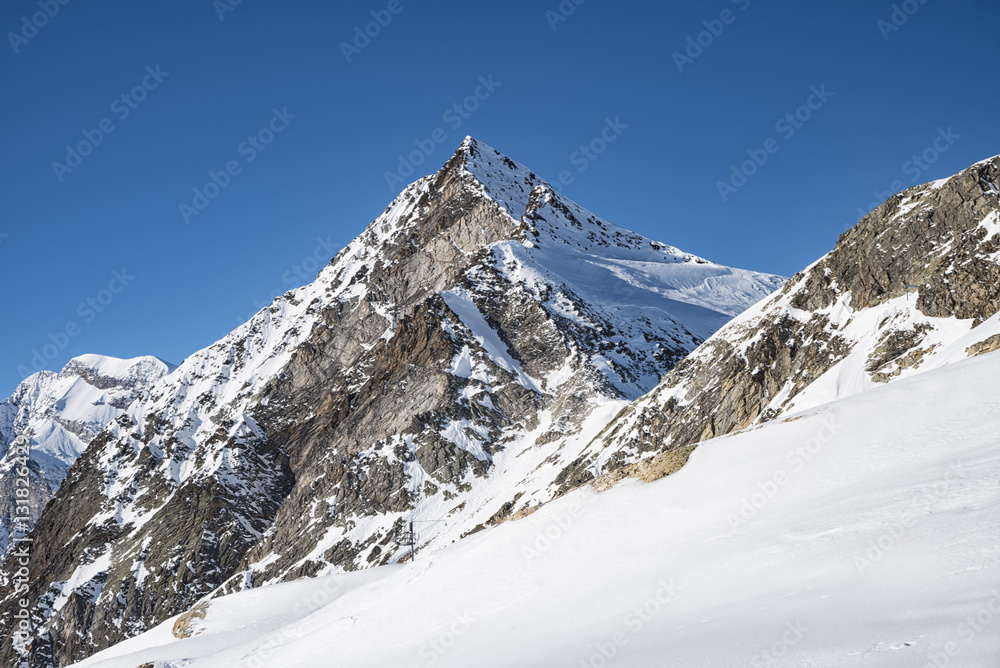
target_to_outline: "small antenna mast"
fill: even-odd
[[[395,541],[398,545],[410,547],[410,561],[413,562],[414,558],[414,547],[417,541],[417,535],[414,530],[413,526],[414,522],[411,519],[408,524],[409,529],[401,531],[397,530],[395,537]]]
[[[395,541],[398,545],[410,547],[410,558],[411,564],[414,560],[415,546],[419,539],[419,535],[414,531],[414,523],[431,523],[444,522],[444,520],[413,520],[412,518],[407,523],[408,529],[400,531],[398,529],[395,534]]]

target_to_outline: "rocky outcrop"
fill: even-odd
[[[971,357],[995,351],[1000,349],[1000,334],[993,335],[987,339],[976,343],[968,347],[966,351],[967,355]]]
[[[1000,161],[999,157],[978,163],[951,178],[912,188],[889,199],[842,236],[834,250],[794,277],[772,297],[738,317],[672,370],[652,393],[624,409],[577,461],[560,473],[561,492],[587,482],[603,472],[737,430],[911,374],[936,363],[997,348],[996,320],[983,324],[1000,310]],[[969,346],[968,337],[983,339]]]

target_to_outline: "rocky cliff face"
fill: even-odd
[[[980,162],[952,177],[907,190],[889,199],[842,236],[834,250],[791,279],[779,292],[732,321],[671,371],[653,392],[626,408],[562,475],[564,489],[587,482],[597,475],[650,457],[830,401],[887,382],[1000,347],[1000,171],[1000,156]]]
[[[728,320],[778,287],[784,279],[720,266],[614,226],[560,196],[527,168],[469,138],[439,173],[412,184],[308,286],[287,293],[221,341],[193,355],[101,431],[78,460],[34,529],[29,592],[36,639],[25,657],[34,666],[66,665],[218,594],[287,579],[392,562],[404,554],[392,538],[404,521],[418,520],[419,550],[442,545],[551,498],[559,489],[558,476],[623,405],[655,387],[662,375]],[[0,606],[0,625],[10,624],[15,607],[9,594],[13,566],[8,562],[0,573],[7,596]],[[4,645],[0,659],[13,663],[17,653]]]
[[[19,433],[30,437],[31,444],[28,468],[30,522],[16,529],[25,534],[41,514],[42,509],[58,488],[72,464],[99,432],[173,367],[153,357],[142,357],[126,360],[96,355],[85,355],[73,359],[59,372],[42,372],[34,374],[19,384],[13,395],[0,403],[0,553],[6,550],[9,537],[14,533],[15,493],[14,457],[9,452],[10,445]]]

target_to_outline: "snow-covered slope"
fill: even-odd
[[[559,475],[623,405],[651,389],[668,370],[727,320],[780,285],[779,277],[723,267],[612,225],[561,196],[528,169],[482,143],[468,138],[439,173],[413,183],[307,286],[288,292],[219,342],[194,354],[103,431],[75,466],[36,529],[37,544],[65,546],[62,550],[37,554],[31,593],[33,619],[40,633],[30,658],[40,664],[74,659],[133,635],[209,596],[301,577],[392,563],[404,552],[392,538],[411,516],[422,522],[419,549],[432,550],[553,498],[564,484]],[[15,611],[10,598],[0,606],[0,624]]]
[[[69,468],[97,434],[155,382],[174,368],[153,356],[124,359],[95,355],[83,355],[72,359],[59,373],[45,371],[34,374],[20,383],[12,396],[0,402],[0,518],[0,552],[5,551],[10,530],[13,500],[12,471],[14,463],[8,455],[9,446],[19,434],[31,435],[30,469],[32,473],[33,521],[64,478]]]
[[[482,667],[618,666],[641,667],[770,666],[869,668],[941,666],[981,668],[1000,665],[1000,495],[996,474],[1000,468],[1000,353],[990,353],[907,378],[740,433],[705,442],[680,472],[650,484],[629,480],[601,494],[589,486],[570,493],[520,521],[509,522],[409,563],[276,585],[215,599],[176,625],[174,619],[78,664],[82,668],[219,668],[242,666],[293,668],[336,664],[355,668],[395,666]]]

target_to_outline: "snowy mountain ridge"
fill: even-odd
[[[417,560],[449,560],[447,572],[430,578],[432,589],[478,590],[451,572],[470,572],[525,543],[493,544],[496,533],[528,535],[569,499],[589,498],[630,476],[652,481],[676,472],[689,457],[715,463],[696,476],[689,467],[654,488],[677,491],[639,506],[596,509],[594,527],[631,527],[615,539],[634,552],[597,538],[541,556],[559,599],[587,618],[582,636],[534,621],[533,628],[571,643],[611,629],[642,583],[627,578],[638,566],[647,576],[672,553],[672,573],[689,573],[686,588],[725,605],[760,606],[789,584],[758,568],[725,586],[729,599],[705,587],[721,570],[683,565],[728,563],[735,552],[782,572],[796,570],[774,558],[776,540],[805,564],[824,554],[838,578],[820,588],[852,587],[852,601],[865,590],[834,565],[847,552],[814,548],[826,541],[854,546],[882,530],[896,508],[889,500],[926,487],[929,469],[914,461],[904,482],[895,472],[908,451],[933,468],[951,445],[988,472],[991,428],[965,429],[969,448],[947,438],[956,401],[975,406],[961,415],[992,423],[982,388],[1000,343],[1000,157],[893,197],[842,236],[834,250],[761,300],[780,279],[725,268],[615,227],[557,194],[527,168],[470,138],[438,173],[412,184],[308,286],[287,293],[227,337],[190,357],[96,436],[36,525],[30,600],[38,638],[25,658],[40,665],[66,664],[148,630],[172,615],[188,611],[174,634],[223,633],[223,647],[193,637],[154,659],[172,667],[192,660],[241,662],[258,651],[245,626],[274,619],[257,606],[234,623],[229,602],[268,600],[278,611],[294,604],[269,592],[300,592],[288,581],[332,575],[360,590],[315,619],[338,638],[376,637],[392,605],[368,616],[357,598],[375,596],[407,551],[397,539],[411,519],[418,523]],[[779,459],[795,473],[815,460],[816,484],[793,484],[783,512],[757,540],[738,537],[764,506],[743,503],[763,489],[784,488],[771,469]],[[716,645],[728,623],[696,605],[656,636]],[[305,644],[275,655],[277,665],[303,665],[331,651],[363,652],[357,662],[381,660],[369,644]],[[830,642],[841,654],[805,653],[803,660],[824,664],[899,651],[917,641],[895,638],[887,648]],[[590,549],[609,574],[573,595],[561,574]],[[997,506],[978,473],[961,498],[983,528]],[[497,581],[527,599],[543,588],[530,570]],[[982,540],[956,553],[968,570],[990,570]],[[857,511],[881,484],[888,513],[873,519]],[[923,421],[902,424],[895,407],[907,391]],[[807,588],[779,611],[824,609]],[[694,449],[700,442],[727,436],[750,447]],[[525,613],[515,602],[488,591],[483,605]],[[580,597],[613,602],[607,619]],[[788,448],[805,440],[815,451],[789,460]],[[652,639],[645,642],[652,653],[635,653],[635,665],[658,660]],[[818,453],[835,451],[848,457],[827,469]],[[944,513],[934,530],[948,537],[955,516]],[[0,600],[0,624],[9,623],[15,605]],[[853,509],[837,514],[830,498],[849,499]],[[809,528],[802,540],[786,531],[790,521]],[[500,524],[501,528],[450,548],[451,543]],[[706,632],[679,631],[697,615]],[[409,570],[402,579],[428,581],[426,570]],[[835,604],[818,624],[844,618]],[[426,636],[423,618],[412,618],[407,627]],[[550,659],[588,661],[557,649]],[[866,479],[846,498],[843,483]],[[655,541],[632,540],[651,526]],[[2,565],[0,586],[10,581],[10,564]],[[925,600],[970,605],[934,594]],[[927,624],[928,633],[942,639],[941,625]],[[865,438],[880,418],[888,427]],[[956,390],[964,376],[975,386]]]
[[[781,290],[735,318],[672,371],[655,390],[625,410],[589,448],[583,464],[567,475],[581,483],[589,477],[588,467],[600,471],[608,460],[635,462],[676,447],[686,447],[705,439],[756,425],[1000,348],[1000,156],[978,162],[954,176],[909,189],[891,198],[842,235],[835,249],[793,277]]]

